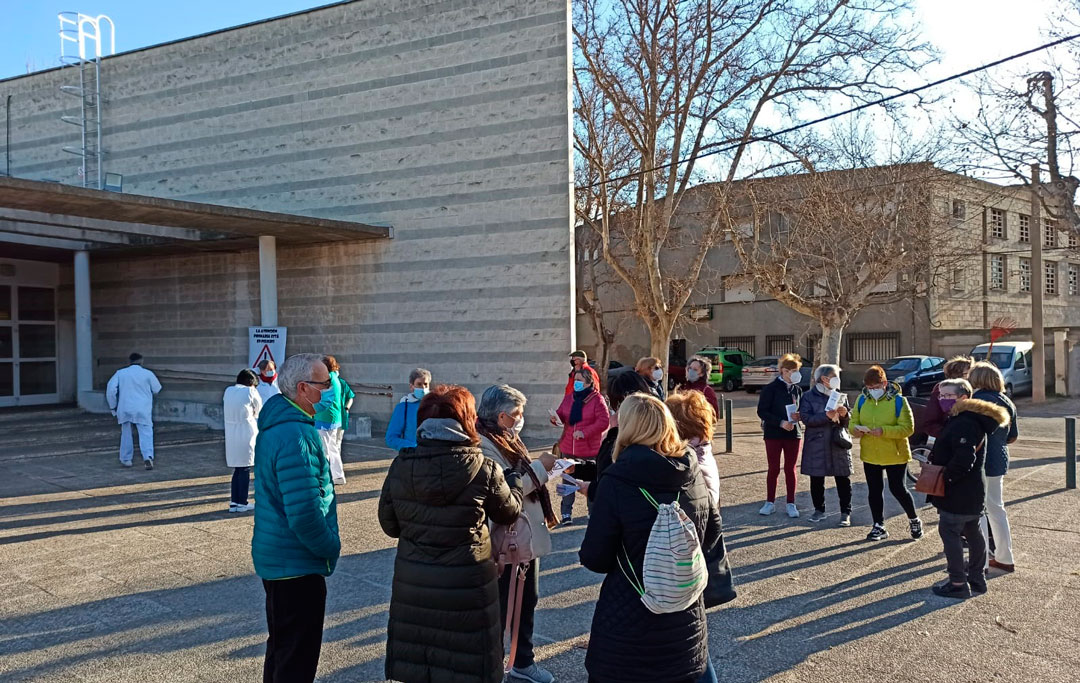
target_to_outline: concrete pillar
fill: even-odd
[[[259,236],[260,297],[261,327],[276,327],[278,323],[276,246],[276,238],[272,236]]]
[[[1067,341],[1067,330],[1054,330],[1053,334],[1054,338],[1055,368],[1055,394],[1062,396],[1067,395],[1067,380],[1068,364]]]
[[[87,251],[75,251],[74,256],[75,339],[77,380],[76,387],[76,397],[80,407],[84,402],[84,394],[93,390],[93,365],[90,272],[89,255]]]

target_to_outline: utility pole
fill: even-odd
[[[1043,244],[1045,227],[1041,217],[1040,180],[1040,164],[1031,164],[1031,241],[1032,245],[1030,282],[1032,303],[1031,318],[1032,339],[1034,346],[1032,353],[1032,403],[1042,403],[1046,401],[1045,364],[1045,348],[1043,312],[1044,287]]]

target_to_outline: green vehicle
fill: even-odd
[[[743,367],[754,360],[753,356],[741,349],[725,347],[706,347],[694,354],[706,358],[712,363],[712,370],[709,380],[709,385],[720,386],[723,391],[730,392],[740,387],[742,383],[742,375]]]

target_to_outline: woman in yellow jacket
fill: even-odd
[[[850,425],[852,435],[861,438],[860,454],[868,487],[869,502],[874,524],[866,539],[879,540],[889,538],[884,523],[884,478],[887,477],[891,493],[907,514],[912,538],[917,539],[923,536],[922,522],[917,515],[914,501],[906,485],[907,463],[912,459],[908,438],[914,433],[914,422],[911,410],[898,385],[888,382],[884,369],[875,365],[867,370],[864,377],[865,386],[852,409]]]

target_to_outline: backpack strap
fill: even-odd
[[[865,403],[866,395],[860,394],[857,400],[857,409],[861,412]]]
[[[895,396],[895,416],[898,421],[902,413],[903,405],[903,397],[899,394]]]

